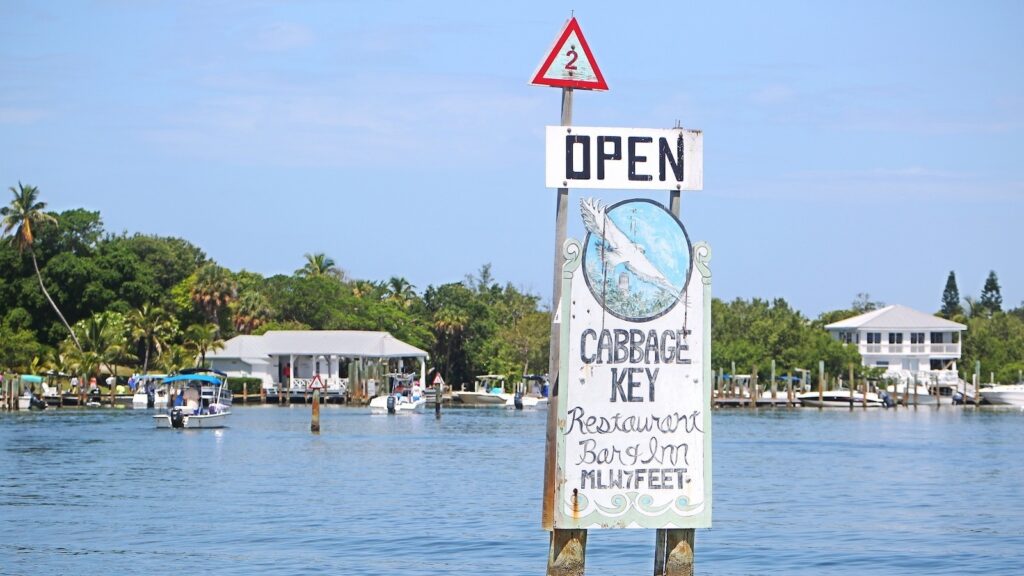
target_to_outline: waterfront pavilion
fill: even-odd
[[[365,389],[362,375],[376,373],[371,367],[397,363],[396,369],[401,372],[411,369],[417,360],[421,382],[425,382],[428,353],[396,338],[387,332],[365,331],[343,331],[295,330],[291,331],[270,331],[260,336],[244,335],[235,337],[227,341],[222,349],[207,353],[207,359],[213,368],[231,376],[260,378],[264,389],[306,390],[314,376],[318,376],[328,390],[348,389],[358,395],[372,395],[373,391]],[[377,376],[383,376],[383,371],[376,370]],[[354,381],[348,382],[350,376]]]

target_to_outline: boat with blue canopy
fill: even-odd
[[[172,392],[170,404],[165,412],[154,416],[157,428],[181,428],[186,429],[209,428],[221,428],[225,426],[227,418],[230,414],[231,394],[226,388],[226,375],[222,372],[205,369],[187,369],[163,379],[163,384]]]

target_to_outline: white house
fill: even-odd
[[[212,367],[231,376],[261,378],[265,389],[280,388],[279,383],[285,383],[287,388],[304,390],[315,374],[328,390],[338,390],[346,384],[341,376],[343,363],[355,360],[398,360],[401,369],[416,368],[412,365],[405,367],[405,361],[418,362],[421,382],[425,382],[427,352],[399,340],[386,332],[297,330],[293,331],[269,331],[261,336],[241,335],[226,341],[222,349],[207,353],[206,357]]]
[[[825,327],[836,339],[844,343],[858,346],[864,366],[887,368],[885,376],[905,382],[915,379],[920,382],[936,381],[941,384],[954,385],[958,382],[957,363],[961,356],[961,332],[967,329],[965,325],[899,305],[893,305],[830,324]]]

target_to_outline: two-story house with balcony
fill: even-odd
[[[967,329],[965,325],[899,305],[893,305],[830,324],[825,327],[834,338],[844,343],[857,346],[864,366],[887,368],[885,377],[894,378],[904,383],[915,379],[919,382],[934,382],[944,386],[956,386],[959,381],[957,362],[961,356],[961,332]]]

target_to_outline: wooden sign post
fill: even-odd
[[[702,134],[698,131],[571,127],[573,89],[607,90],[607,85],[575,18],[569,19],[530,83],[562,88],[561,126],[547,128],[546,183],[557,190],[550,374],[554,375],[548,419],[542,526],[551,531],[548,575],[583,575],[588,528],[656,528],[655,574],[692,574],[694,528],[711,526],[711,483],[710,248],[705,244],[692,245],[678,217],[680,191],[702,189]],[[590,198],[580,202],[580,215],[589,234],[582,242],[566,239],[569,188],[670,190],[669,208],[643,198],[606,206]]]

